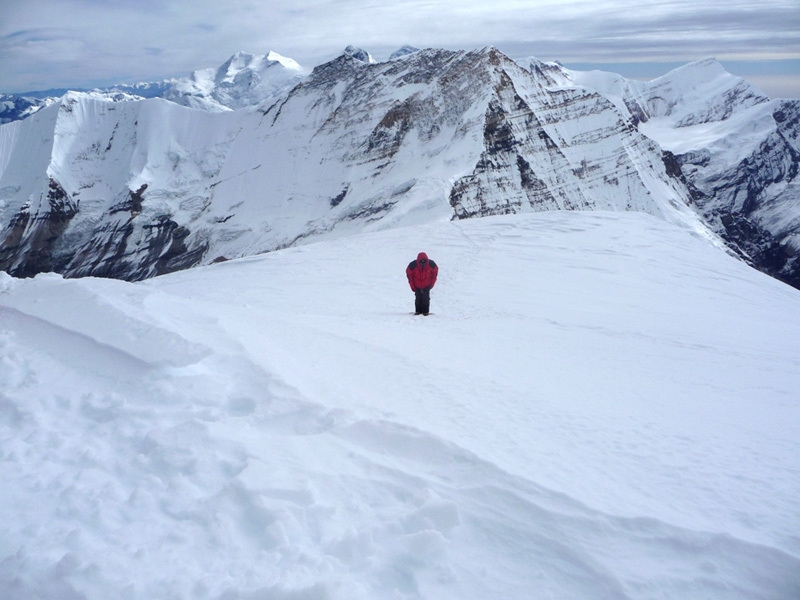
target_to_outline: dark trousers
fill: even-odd
[[[418,314],[422,313],[422,314],[426,315],[429,313],[430,301],[430,290],[425,289],[415,291],[415,313]]]

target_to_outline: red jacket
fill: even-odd
[[[429,260],[426,253],[420,252],[416,260],[412,261],[406,269],[406,273],[410,287],[414,293],[415,291],[433,287],[436,281],[438,273],[438,267],[434,261]]]

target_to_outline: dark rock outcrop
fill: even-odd
[[[58,261],[55,248],[65,228],[78,211],[78,206],[55,179],[50,177],[45,201],[38,203],[41,209],[35,212],[28,203],[10,221],[2,235],[0,247],[0,269],[16,277],[29,277],[41,272],[57,270]]]
[[[686,179],[698,209],[709,224],[740,256],[754,267],[791,285],[800,289],[800,209],[800,181],[797,176],[800,165],[800,100],[783,100],[771,114],[776,127],[763,141],[737,163],[714,166],[711,155],[707,152],[686,154],[674,157]]]

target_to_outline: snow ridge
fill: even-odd
[[[564,211],[448,222],[362,234],[167,275],[137,283],[91,278],[66,280],[51,274],[23,280],[0,274],[0,432],[3,521],[0,525],[0,585],[10,600],[40,596],[110,600],[133,597],[211,598],[242,597],[355,599],[529,597],[761,599],[787,600],[800,589],[798,531],[798,357],[799,293],[754,271],[675,225],[641,213]],[[422,247],[441,265],[430,318],[414,317],[403,265]]]

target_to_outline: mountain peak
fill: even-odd
[[[690,62],[674,70],[707,70],[719,73],[725,72],[725,69],[718,59],[714,57],[707,57],[699,60]]]
[[[356,47],[352,45],[348,45],[344,51],[344,55],[348,56],[358,61],[367,64],[371,64],[376,62],[371,55],[366,51],[360,48]]]
[[[237,72],[249,67],[257,58],[256,56],[250,53],[239,51],[230,57],[217,71],[221,73],[226,73]]]
[[[535,77],[546,85],[550,86],[563,85],[570,85],[570,76],[565,70],[563,66],[556,62],[549,62],[540,60],[534,57],[530,57],[525,61],[520,61]]]
[[[662,80],[670,80],[679,79],[683,82],[707,82],[716,78],[723,77],[733,78],[734,76],[727,72],[722,64],[715,58],[710,57],[704,59],[688,63],[680,66],[668,72],[662,76],[652,80],[654,82]]]
[[[279,65],[284,68],[296,71],[303,71],[301,65],[292,59],[270,50],[267,55],[260,55],[239,51],[233,55],[215,71],[215,78],[218,83],[226,81],[232,82],[244,72],[250,71],[262,75],[269,68]],[[202,78],[209,70],[205,69],[194,72],[194,76]]]
[[[293,59],[286,57],[278,53],[270,50],[266,56],[267,61],[271,63],[278,63],[285,68],[290,69],[301,71],[303,67]]]
[[[388,60],[392,60],[413,54],[419,51],[420,49],[413,46],[408,45],[404,45],[396,51],[391,54]]]
[[[197,70],[189,77],[175,80],[169,89],[162,95],[167,99],[186,106],[216,112],[255,106],[270,99],[296,84],[305,74],[305,70],[295,61],[272,51],[265,55],[257,55],[240,51],[233,55],[219,67]]]
[[[648,108],[651,116],[668,116],[680,127],[701,123],[725,120],[733,113],[770,100],[754,86],[743,79],[728,72],[719,61],[713,58],[707,58],[677,68],[643,85],[653,99]]]

